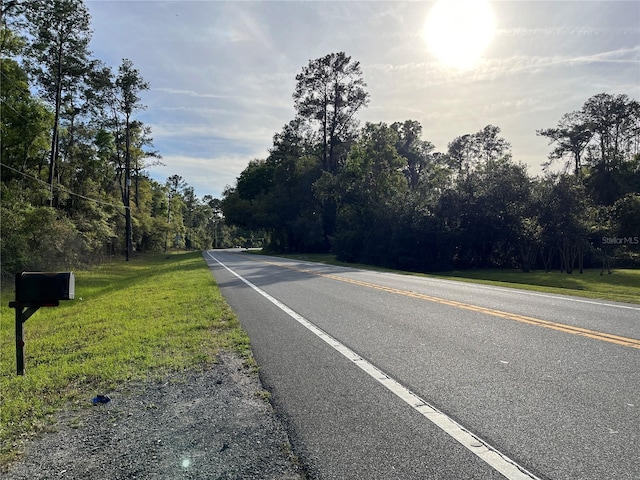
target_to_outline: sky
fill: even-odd
[[[151,88],[141,95],[146,108],[135,117],[151,127],[154,146],[162,156],[164,165],[148,168],[150,176],[161,183],[174,174],[182,176],[200,199],[209,194],[220,199],[226,186],[234,186],[237,177],[251,160],[266,158],[275,134],[296,116],[292,97],[296,76],[311,60],[342,51],[360,64],[371,103],[357,115],[361,123],[416,120],[423,126],[423,139],[433,143],[437,151],[446,152],[448,143],[458,136],[476,132],[490,124],[500,127],[502,136],[512,145],[513,160],[526,164],[530,175],[539,175],[551,149],[545,137],[536,136],[536,130],[555,127],[563,114],[579,110],[587,99],[598,93],[623,94],[640,101],[640,1],[545,1],[497,0],[488,2],[490,16],[462,13],[474,9],[464,0],[455,6],[456,18],[450,28],[437,28],[450,21],[444,17],[433,19],[436,2],[320,0],[305,1],[129,0],[84,0],[92,16],[92,54],[116,70],[124,58],[130,59]],[[451,44],[463,38],[457,50],[485,46],[470,62],[452,62]],[[437,32],[441,52],[428,32]],[[478,36],[465,37],[470,30]]]

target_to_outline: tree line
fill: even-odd
[[[581,109],[564,115],[555,127],[538,130],[536,134],[548,138],[551,151],[540,176],[529,176],[526,166],[514,159],[509,142],[500,135],[500,128],[493,125],[452,139],[445,152],[438,152],[432,143],[422,138],[422,127],[416,120],[359,124],[355,116],[370,102],[359,63],[341,51],[310,61],[296,77],[296,86],[292,96],[297,115],[275,135],[267,158],[253,160],[223,194],[222,207],[227,223],[249,229],[263,229],[267,234],[266,248],[275,252],[334,252],[340,260],[420,271],[494,267],[559,269],[568,273],[590,266],[610,265],[640,267],[640,104],[624,94],[597,94],[586,100]]]
[[[199,199],[181,176],[171,175],[163,184],[150,178],[145,169],[163,160],[153,144],[151,127],[137,119],[148,84],[130,59],[113,68],[92,56],[90,15],[82,0],[4,0],[0,7],[0,84],[1,118],[0,239],[2,276],[22,270],[67,268],[137,252],[159,252],[174,248],[199,249],[236,246],[263,246],[275,252],[333,252],[342,260],[422,271],[491,266],[572,270],[613,259],[618,266],[639,266],[637,240],[640,234],[639,103],[623,94],[598,94],[586,100],[581,109],[564,115],[556,126],[535,132],[549,139],[550,151],[543,176],[533,177],[512,156],[510,145],[495,125],[454,138],[443,153],[423,137],[422,126],[414,120],[360,124],[357,116],[370,102],[359,62],[339,51],[311,61],[298,73],[292,99],[297,115],[275,134],[267,158],[252,160],[220,200],[209,195]]]
[[[146,172],[147,167],[163,162],[161,156],[154,148],[151,128],[135,117],[143,109],[142,96],[149,86],[131,60],[125,58],[115,69],[92,56],[89,46],[92,34],[88,9],[81,0],[4,0],[1,5],[0,38],[1,68],[0,74],[1,128],[0,156],[1,168],[0,192],[2,276],[26,269],[49,269],[74,267],[119,255],[129,256],[135,251],[165,251],[172,248],[203,249],[215,246],[233,246],[252,234],[224,224],[219,199],[209,196],[199,199],[181,176],[172,175],[163,183],[151,179]]]

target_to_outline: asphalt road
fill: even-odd
[[[208,251],[204,255],[224,295],[250,336],[263,381],[288,429],[294,449],[313,479],[471,479],[638,480],[640,473],[640,306],[361,270],[225,251]]]

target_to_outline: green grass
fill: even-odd
[[[221,295],[200,252],[184,254],[144,256],[131,261],[109,264],[90,271],[76,271],[76,300],[63,302],[56,308],[41,308],[24,323],[25,353],[25,376],[16,376],[15,343],[15,310],[8,308],[8,302],[13,299],[13,288],[2,289],[0,312],[0,466],[5,466],[20,452],[21,442],[44,428],[51,422],[53,413],[71,405],[90,405],[90,399],[98,393],[103,393],[137,380],[158,378],[187,369],[202,368],[216,361],[216,354],[222,349],[238,351],[251,363],[249,340]]]
[[[440,275],[432,275],[437,277],[469,282],[525,289],[549,293],[566,294],[584,297],[631,303],[640,303],[640,270],[622,269],[613,270],[611,274],[600,275],[600,269],[586,269],[583,274],[575,272],[572,274],[538,271],[526,273],[514,270],[490,269],[486,270],[474,270],[447,272]]]
[[[538,271],[526,273],[516,270],[499,269],[467,270],[447,272],[436,274],[420,274],[408,272],[403,272],[360,264],[351,264],[337,261],[334,255],[326,254],[301,254],[299,255],[282,255],[283,257],[313,262],[400,273],[415,275],[450,279],[460,281],[524,289],[542,292],[574,295],[584,297],[640,304],[640,270],[624,269],[616,269],[610,274],[600,275],[601,269],[586,269],[582,275],[576,271],[571,275],[557,271],[548,272]]]

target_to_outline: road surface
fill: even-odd
[[[274,406],[287,425],[294,449],[313,479],[472,479],[637,480],[640,476],[640,306],[325,265],[219,250],[203,253],[222,292],[249,334],[265,388],[271,391]]]

